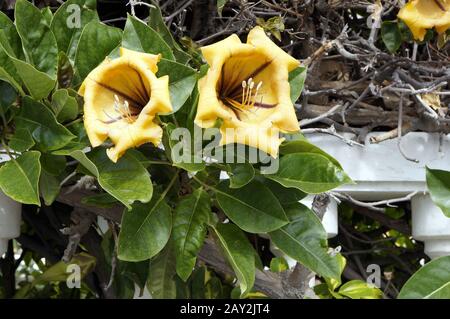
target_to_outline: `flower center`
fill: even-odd
[[[113,106],[114,111],[117,115],[114,116],[109,113],[106,109],[103,109],[104,114],[110,119],[106,121],[102,121],[103,123],[108,124],[123,120],[130,124],[134,122],[137,118],[139,114],[134,108],[130,108],[130,104],[129,103],[126,99],[120,100],[117,94],[114,94],[114,108]]]

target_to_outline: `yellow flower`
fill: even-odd
[[[416,40],[423,40],[426,34],[426,30],[435,27],[438,33],[442,33],[450,28],[450,0],[412,0],[405,5],[399,12],[398,17],[404,21],[407,24]]]
[[[279,132],[295,132],[300,130],[293,105],[290,98],[290,86],[288,80],[288,72],[299,66],[299,62],[281,49],[268,38],[261,27],[256,27],[248,33],[247,43],[242,43],[237,35],[232,35],[221,41],[202,48],[203,55],[210,67],[207,73],[199,82],[199,102],[195,122],[199,127],[208,128],[214,126],[218,118],[222,119],[221,132],[221,145],[232,143],[245,144],[259,149],[277,158],[279,145],[283,140],[279,138]]]
[[[107,59],[90,73],[84,81],[79,91],[84,98],[84,124],[91,144],[95,147],[101,145],[108,137],[114,145],[106,151],[108,156],[114,163],[122,156],[127,149],[150,142],[156,145],[160,143],[162,135],[162,128],[155,123],[155,114],[171,112],[172,108],[170,101],[168,81],[168,76],[157,78],[155,74],[158,70],[157,65],[160,59],[159,55],[143,53],[121,48],[119,58],[113,60]]]

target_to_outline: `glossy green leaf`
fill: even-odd
[[[253,233],[263,233],[275,230],[287,224],[289,221],[282,207],[275,196],[271,193],[269,189],[259,182],[253,181],[239,189],[233,189],[229,188],[229,181],[221,181],[216,190],[216,195],[218,203],[226,215],[243,230]]]
[[[340,278],[340,268],[337,258],[328,254],[327,249],[327,236],[321,222],[314,213],[302,204],[298,203],[290,206],[286,211],[290,220],[289,224],[269,234],[272,241],[280,250],[290,257],[301,263],[313,271],[321,276],[335,278]]]
[[[217,10],[220,16],[222,15],[222,12],[224,7],[228,1],[229,0],[217,0]]]
[[[246,185],[253,179],[255,175],[255,171],[252,165],[248,163],[240,163],[242,164],[236,163],[238,164],[230,164],[228,165],[229,169],[228,172],[230,179],[230,188],[238,188],[242,187]]]
[[[57,119],[61,123],[73,120],[77,118],[79,109],[77,100],[73,97],[69,95],[68,89],[59,89],[54,92],[52,96],[52,100],[51,104]]]
[[[15,118],[16,128],[28,130],[35,141],[38,148],[44,152],[60,149],[76,137],[63,126],[57,122],[54,116],[48,108],[42,104],[28,97],[24,97],[20,111],[20,112]]]
[[[9,44],[13,50],[15,56],[19,58],[23,57],[23,52],[21,40],[17,32],[16,28],[14,24],[9,18],[7,15],[0,11],[0,28],[4,33]]]
[[[74,60],[77,46],[83,29],[89,22],[99,20],[96,10],[96,0],[68,0],[61,5],[55,13],[51,25],[51,29],[55,36],[58,46],[58,50],[63,52],[68,56],[70,60]]]
[[[149,173],[136,158],[130,155],[126,154],[119,159],[117,163],[114,163],[108,158],[104,149],[98,148],[89,153],[87,157],[90,163],[83,159],[81,154],[78,153],[77,159],[81,158],[83,164],[93,175],[97,177],[100,185],[103,189],[123,203],[126,207],[130,209],[133,202],[138,201],[145,203],[152,199],[153,188]]]
[[[60,180],[55,176],[49,173],[45,170],[42,170],[39,180],[39,186],[40,194],[44,201],[45,205],[50,206],[56,199],[59,194],[60,190]]]
[[[262,181],[265,186],[269,188],[269,189],[275,196],[283,207],[290,204],[297,203],[308,195],[299,190],[295,188],[285,188],[280,184],[267,178],[263,178]]]
[[[302,66],[300,66],[293,70],[289,73],[290,95],[292,103],[296,102],[300,96],[303,89],[306,78],[307,72],[307,68]]]
[[[147,287],[149,291],[153,298],[158,299],[172,299],[176,298],[176,286],[174,277],[176,276],[176,272],[175,251],[170,243],[160,254],[151,260],[150,265],[149,275],[147,283]]]
[[[41,171],[41,166],[39,160],[40,156],[40,152],[35,151],[31,151],[23,154],[14,160],[10,160],[0,167],[0,187],[5,194],[15,200],[22,203],[40,205],[39,194],[39,178]]]
[[[383,292],[379,289],[375,287],[371,286],[367,283],[363,281],[359,280],[352,280],[342,285],[339,289],[339,294],[352,299],[381,299]]]
[[[12,105],[16,100],[17,96],[17,94],[13,86],[7,82],[1,81],[0,82],[0,114],[5,114]]]
[[[122,31],[120,29],[108,26],[98,21],[92,21],[85,26],[80,37],[76,52],[75,61],[75,65],[79,76],[82,80],[112,52],[120,43],[122,35]]]
[[[146,24],[130,15],[128,15],[127,21],[124,30],[122,40],[122,46],[128,49],[134,50],[136,51],[154,54],[161,54],[163,58],[170,60],[176,60],[169,46],[157,32],[148,26]]]
[[[15,8],[15,22],[18,33],[22,41],[24,51],[27,61],[34,66],[40,71],[49,75],[51,79],[56,79],[57,59],[58,52],[56,40],[46,20],[40,10],[26,0],[17,0]]]
[[[173,236],[177,253],[176,255],[177,273],[185,282],[188,279],[195,265],[197,255],[203,244],[206,233],[206,224],[208,223],[210,211],[210,199],[208,194],[201,188],[196,190],[191,194],[183,198],[176,206],[173,231]]]
[[[284,142],[280,145],[280,154],[285,155],[295,153],[310,153],[319,154],[324,156],[330,160],[333,164],[342,169],[341,165],[337,160],[327,153],[318,147],[312,144],[305,139],[298,139]]]
[[[20,129],[16,129],[14,135],[10,138],[9,143],[9,147],[14,150],[18,152],[23,152],[30,149],[31,147],[35,145],[35,143],[31,134],[29,130],[24,128],[18,128]]]
[[[121,228],[118,245],[118,255],[119,259],[129,261],[140,261],[150,259],[161,251],[167,243],[169,239],[172,227],[172,220],[171,209],[167,204],[163,195],[155,194],[151,201],[145,204],[139,203],[135,203],[130,211],[125,211],[122,219]]]
[[[450,256],[444,256],[431,261],[417,271],[403,286],[398,296],[399,299],[450,299]]]
[[[178,141],[177,139],[171,139],[177,137],[173,133],[176,127],[173,123],[168,123],[165,128],[165,132],[164,139],[167,139],[168,147],[170,150],[170,157],[174,167],[175,166],[190,172],[196,172],[204,170],[206,166],[201,157],[197,155],[189,154],[193,152],[192,141],[188,138],[193,138],[190,136],[180,136]],[[186,132],[185,130],[182,132]],[[183,152],[187,152],[186,154]]]
[[[328,191],[341,185],[352,182],[351,180],[341,168],[337,166],[330,160],[323,155],[311,153],[294,153],[283,156],[280,160],[278,172],[272,175],[264,175],[267,177],[279,183],[285,187],[294,187],[306,193],[316,194]]]
[[[253,286],[255,278],[255,262],[254,251],[252,246],[243,232],[236,226],[232,224],[218,224],[216,228],[213,229],[217,238],[218,243],[222,249],[227,261],[234,271],[238,280],[241,292],[241,297],[243,297],[248,293],[249,293]]]
[[[427,186],[431,197],[433,201],[443,212],[446,216],[450,218],[450,172],[442,170],[437,170],[426,168],[426,176]]]
[[[282,257],[275,257],[274,259],[273,257],[270,263],[270,270],[273,272],[281,272],[285,271],[289,269],[289,265],[286,260]]]
[[[194,88],[198,78],[197,73],[195,70],[188,66],[186,66],[177,62],[165,59],[161,59],[161,60],[158,64],[158,69],[157,76],[159,77],[165,75],[169,75],[169,83],[170,97],[173,109],[172,113],[177,112],[184,104],[191,94]]]
[[[72,65],[69,59],[65,53],[64,52],[60,52],[58,56],[58,61],[57,80],[58,86],[61,88],[69,88],[74,78],[74,70]]]
[[[398,26],[398,23],[395,21],[383,21],[381,27],[381,37],[386,47],[391,53],[395,53],[400,47],[402,43],[402,35]]]

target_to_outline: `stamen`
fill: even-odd
[[[114,111],[120,115],[118,117],[114,117],[109,114],[106,110],[103,110],[104,114],[111,120],[107,121],[103,121],[104,123],[109,124],[113,123],[117,121],[123,120],[123,119],[130,123],[132,123],[133,122],[136,115],[131,112],[130,106],[128,101],[126,100],[125,99],[123,103],[121,103],[119,98],[115,93],[114,98]]]

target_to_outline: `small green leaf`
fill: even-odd
[[[56,176],[52,175],[45,170],[42,170],[39,180],[39,187],[40,193],[41,195],[44,200],[45,205],[50,206],[56,199],[59,194],[60,190],[60,181]]]
[[[40,156],[40,152],[35,151],[31,151],[23,154],[15,160],[11,160],[5,163],[0,169],[0,187],[5,194],[15,200],[22,203],[40,205],[39,194],[39,178],[41,171],[41,166],[39,160]]]
[[[243,232],[236,226],[232,224],[218,224],[217,227],[213,229],[217,238],[218,243],[222,249],[228,262],[234,271],[238,280],[241,292],[241,297],[243,297],[250,292],[253,287],[255,276],[255,260],[254,249]]]
[[[196,190],[191,194],[182,199],[178,204],[175,210],[175,215],[173,232],[173,236],[177,253],[176,255],[177,273],[185,282],[188,279],[195,265],[197,255],[203,244],[206,233],[206,225],[208,222],[210,211],[210,199],[208,194],[201,188]]]
[[[289,79],[288,79],[290,86],[290,95],[292,103],[296,102],[300,96],[303,89],[306,78],[307,72],[307,68],[302,66],[300,66],[293,70],[289,73]]]
[[[340,268],[337,258],[332,256],[327,253],[327,238],[326,233],[318,217],[310,210],[302,204],[296,203],[285,209],[291,221],[289,224],[269,234],[271,239],[276,246],[287,255],[301,263],[321,276],[325,277],[336,278],[340,278]]]
[[[244,163],[240,164],[238,163],[236,164],[232,164],[226,165],[230,168],[229,169],[228,173],[230,177],[230,188],[238,188],[242,187],[246,185],[253,179],[255,175],[255,171],[252,165],[248,163]]]
[[[75,66],[79,76],[82,80],[110,54],[120,43],[122,34],[122,30],[117,28],[111,27],[97,21],[92,21],[85,26],[80,37],[76,52],[75,61]]]
[[[153,188],[149,173],[136,158],[128,154],[126,154],[119,159],[117,163],[113,163],[106,155],[105,149],[98,148],[87,154],[87,158],[83,159],[80,152],[75,155],[80,162],[95,176],[97,177],[100,185],[103,189],[123,203],[126,207],[130,209],[133,202],[138,201],[145,203],[150,201],[153,192]]]
[[[398,296],[399,299],[450,299],[450,256],[445,256],[433,260],[418,270],[403,286]]]
[[[389,52],[394,53],[399,49],[402,43],[402,35],[398,26],[398,23],[395,21],[383,21],[381,27],[381,36],[384,43]]]
[[[229,188],[229,181],[222,181],[218,186],[216,190],[216,195],[218,203],[228,217],[242,229],[248,232],[255,233],[264,233],[275,230],[287,224],[289,221],[282,207],[275,196],[270,191],[270,190],[261,183],[257,181],[253,181],[239,189],[233,189]]]
[[[29,2],[25,0],[17,0],[15,8],[15,22],[18,33],[21,39],[27,62],[36,67],[36,69],[47,74],[52,79],[56,79],[57,59],[58,52],[56,40],[46,20],[39,9]]]
[[[426,176],[427,186],[431,197],[433,201],[443,212],[446,216],[450,218],[450,172],[441,170],[437,170],[426,168]]]
[[[12,48],[13,52],[16,57],[22,58],[23,56],[23,52],[21,40],[17,32],[16,27],[12,21],[10,20],[8,16],[1,11],[0,12],[0,30],[4,31],[5,36],[9,43]]]
[[[273,272],[281,272],[285,271],[289,269],[289,266],[287,262],[284,258],[280,257],[275,257],[274,259],[273,257],[270,263],[270,270]]]
[[[353,280],[346,283],[340,287],[339,292],[342,295],[352,299],[380,299],[384,293],[380,289],[371,286],[366,282],[359,280]]]
[[[74,72],[73,67],[69,59],[65,53],[61,52],[60,52],[58,56],[57,82],[60,88],[66,88],[70,87],[74,77]]]
[[[175,251],[170,243],[169,243],[164,250],[151,260],[149,275],[147,283],[147,287],[152,297],[156,299],[175,299],[177,293],[175,279],[176,274]]]
[[[128,15],[127,21],[125,26],[123,35],[122,40],[122,46],[128,49],[134,50],[136,51],[154,54],[162,54],[162,57],[169,60],[176,60],[169,46],[156,31],[151,28],[139,20],[130,15]]]
[[[55,13],[51,23],[51,27],[56,39],[59,51],[65,53],[70,60],[74,61],[77,45],[83,29],[89,22],[99,20],[96,10],[96,0],[68,0],[61,5]]]
[[[160,252],[168,242],[171,233],[172,223],[171,209],[166,202],[163,194],[155,194],[150,202],[146,204],[139,203],[135,203],[130,211],[125,211],[122,218],[121,229],[119,236],[118,247],[118,255],[119,259],[133,262],[146,260],[151,258]]]
[[[316,194],[328,191],[341,185],[353,182],[341,168],[337,166],[329,159],[323,155],[312,153],[294,153],[283,156],[280,161],[278,172],[272,175],[264,175],[267,177],[279,183],[285,187],[294,187],[306,193]]]
[[[20,112],[15,118],[16,127],[18,130],[23,129],[28,130],[35,141],[38,148],[44,152],[60,149],[76,137],[63,126],[57,122],[54,116],[46,106],[26,96],[24,97]]]
[[[198,76],[196,71],[190,67],[176,62],[165,59],[161,59],[161,60],[158,64],[158,69],[157,76],[160,77],[164,75],[169,75],[169,86],[171,102],[173,110],[172,113],[176,112],[180,109],[191,94],[194,88],[197,81]]]
[[[229,0],[217,0],[217,10],[219,14],[219,16],[222,16],[222,12],[224,7],[228,1]]]
[[[54,92],[52,96],[52,100],[51,104],[53,108],[55,114],[58,121],[62,123],[76,119],[78,115],[78,104],[77,100],[73,97],[69,95],[68,89],[59,89]]]
[[[292,141],[283,142],[280,146],[280,154],[285,155],[295,153],[310,153],[319,154],[324,156],[330,160],[333,164],[342,169],[341,165],[337,160],[327,153],[318,147],[312,144],[305,139],[290,140]]]
[[[18,128],[17,130],[16,128],[14,135],[10,138],[9,143],[9,147],[14,150],[18,152],[23,152],[29,150],[33,145],[34,147],[35,143],[31,134],[29,130],[25,128]]]
[[[14,87],[7,82],[0,81],[0,113],[4,115],[15,101],[16,101],[17,95],[16,91],[15,91]]]

